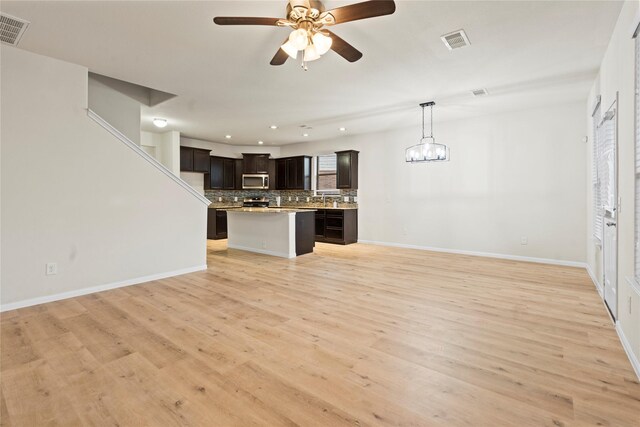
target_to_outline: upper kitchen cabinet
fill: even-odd
[[[193,172],[209,173],[210,163],[209,156],[210,158],[210,150],[180,146],[180,171]]]
[[[243,153],[243,174],[268,174],[269,170],[269,160],[270,154],[255,154]]]
[[[311,157],[307,156],[296,156],[298,157],[285,158],[276,160],[276,190],[311,190]]]
[[[209,187],[210,189],[221,190],[232,190],[236,188],[236,159],[227,158],[215,156],[210,156],[210,172],[209,179],[210,177]]]
[[[350,150],[346,151],[342,151],[336,152],[337,174],[337,189],[358,189],[358,151]]]

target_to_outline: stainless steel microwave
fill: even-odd
[[[245,189],[265,189],[265,190],[269,188],[269,174],[242,174],[242,188]]]

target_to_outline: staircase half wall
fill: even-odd
[[[1,49],[1,193],[1,252],[0,299],[2,311],[198,270],[206,269],[206,223],[207,201],[190,191],[143,155],[109,132],[87,114],[87,68],[3,45]],[[57,263],[57,275],[46,275],[46,263]]]

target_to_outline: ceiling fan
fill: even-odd
[[[321,1],[317,0],[290,0],[287,6],[285,19],[262,17],[215,17],[213,21],[219,25],[259,25],[289,27],[292,31],[270,62],[271,65],[281,65],[285,63],[288,57],[297,58],[298,52],[302,51],[302,67],[306,70],[306,62],[317,60],[325,53],[331,49],[350,62],[354,62],[362,58],[362,53],[338,36],[324,27],[352,21],[393,14],[395,10],[395,4],[393,0],[374,0],[349,5],[326,11]]]

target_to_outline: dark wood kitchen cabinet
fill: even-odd
[[[243,173],[248,174],[268,174],[269,168],[269,160],[270,154],[261,154],[243,153]]]
[[[242,184],[243,164],[243,160],[241,159],[234,159],[235,167],[235,189],[238,190],[242,190]]]
[[[236,188],[236,159],[215,156],[211,156],[210,159],[209,189],[224,190],[232,190]]]
[[[337,174],[337,189],[358,189],[358,151],[350,150],[346,151],[342,151],[336,152]]]
[[[207,231],[207,239],[211,239],[215,240],[227,238],[227,214],[226,210],[221,210],[214,208],[208,208]]]
[[[209,156],[210,158],[210,150],[180,146],[180,171],[192,172],[209,173],[210,163]]]
[[[298,157],[285,158],[276,160],[276,190],[311,190],[311,156],[296,156]]]
[[[315,242],[333,243],[345,245],[357,242],[358,236],[357,209],[318,209],[315,214]]]

